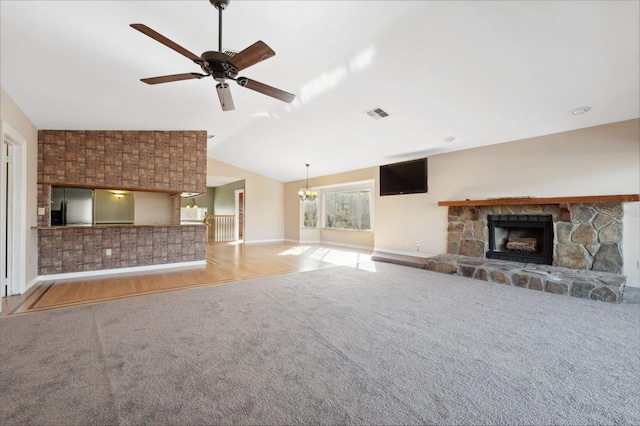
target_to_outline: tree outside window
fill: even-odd
[[[318,228],[318,198],[312,201],[306,200],[303,203],[303,228]]]
[[[323,227],[333,229],[358,230],[371,230],[371,224],[370,214],[371,206],[371,189],[364,189],[362,190],[350,190],[326,193],[324,197],[324,209],[325,223]]]

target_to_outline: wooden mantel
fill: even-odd
[[[518,197],[511,197],[477,200],[439,201],[437,206],[480,206],[503,205],[530,205],[553,204],[595,203],[635,202],[640,201],[640,194],[626,194],[624,195],[585,196],[562,197],[540,198]]]
[[[572,213],[572,204],[579,203],[606,203],[635,202],[640,201],[640,194],[626,194],[622,195],[584,196],[542,198],[524,197],[511,197],[477,200],[439,201],[437,206],[466,206],[471,208],[472,220],[479,220],[479,211],[478,207],[483,206],[510,205],[545,205],[554,204],[560,206],[560,215],[562,221],[571,221]]]

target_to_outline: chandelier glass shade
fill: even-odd
[[[301,201],[313,201],[317,198],[318,194],[315,190],[314,192],[309,185],[308,180],[308,169],[310,165],[306,164],[307,169],[307,173],[306,186],[298,190],[298,194]]]

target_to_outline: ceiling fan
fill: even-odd
[[[137,23],[130,26],[186,57],[201,67],[203,73],[187,73],[168,75],[141,79],[142,82],[153,85],[163,83],[192,79],[199,79],[210,76],[217,81],[216,88],[223,111],[235,110],[234,104],[229,85],[226,80],[234,80],[241,86],[289,103],[293,101],[295,95],[245,77],[237,77],[238,72],[267,59],[275,56],[275,52],[263,42],[259,41],[237,53],[222,51],[222,12],[229,4],[231,0],[208,0],[219,11],[219,24],[218,51],[207,51],[198,56],[143,24]]]

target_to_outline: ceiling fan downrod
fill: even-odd
[[[230,0],[209,0],[212,5],[218,10],[219,14],[218,39],[219,40],[218,47],[219,45],[218,51],[222,53],[222,13],[224,9],[229,5]]]

